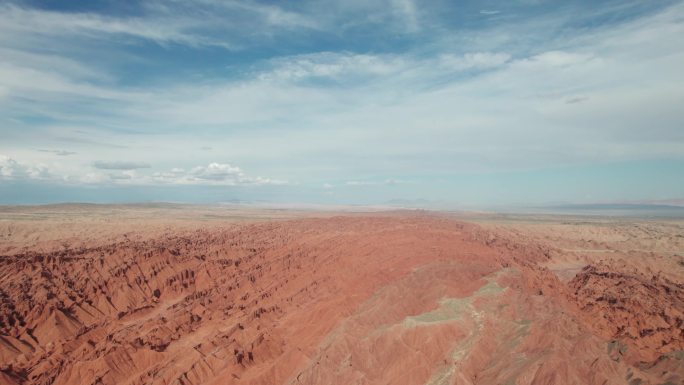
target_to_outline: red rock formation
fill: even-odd
[[[642,272],[629,266],[623,261],[611,261],[586,266],[569,284],[574,293],[574,297],[591,326],[607,338],[614,339],[626,344],[631,356],[640,361],[652,362],[667,353],[684,350],[684,284],[673,282],[657,275],[647,276]]]
[[[200,230],[173,232],[160,236],[105,242],[98,238],[80,241],[78,248],[49,251],[25,251],[0,257],[0,384],[348,384],[500,384],[623,384],[626,378],[654,383],[682,379],[681,358],[673,352],[681,346],[681,285],[667,281],[648,282],[634,276],[609,276],[596,267],[588,268],[569,284],[574,294],[541,263],[549,259],[547,247],[503,238],[472,225],[428,215],[375,215],[237,225],[208,225]],[[631,346],[651,360],[647,367],[619,357],[623,346],[610,341],[631,335],[633,325],[636,329]],[[619,309],[615,305],[629,302],[630,293],[637,293],[641,305]],[[619,287],[602,300],[598,299],[599,288]],[[655,335],[667,343],[657,346]]]

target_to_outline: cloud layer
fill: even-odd
[[[18,161],[6,155],[0,155],[0,181],[24,181],[28,180],[53,182],[65,184],[112,184],[135,185],[212,185],[235,186],[286,185],[287,181],[277,180],[256,176],[248,176],[237,166],[213,162],[205,166],[197,166],[188,170],[176,167],[165,171],[144,171],[152,167],[148,164],[140,162],[112,161],[94,161],[91,168],[85,167],[75,172],[67,173],[59,169],[50,169],[46,164],[32,164]]]
[[[152,167],[147,163],[142,162],[120,161],[94,161],[93,165],[96,169],[109,170],[131,170],[148,168]]]
[[[684,35],[684,2],[676,1],[653,3],[607,1],[588,6],[582,2],[567,2],[561,7],[545,2],[489,2],[486,9],[476,2],[440,2],[420,3],[407,0],[328,2],[305,1],[289,4],[243,1],[194,0],[186,2],[144,2],[106,9],[84,5],[76,9],[45,8],[12,1],[0,5],[0,150],[3,180],[40,180],[73,185],[175,185],[262,186],[264,190],[285,182],[299,191],[292,199],[313,199],[311,193],[352,193],[344,199],[363,203],[362,191],[383,189],[399,198],[473,199],[453,196],[455,185],[474,175],[496,177],[540,170],[554,169],[661,161],[684,162],[684,110],[680,108],[684,95],[684,40],[670,37]],[[623,192],[617,187],[602,194],[616,197]],[[638,166],[624,179],[639,179]],[[675,188],[669,195],[684,194]],[[510,187],[523,191],[524,184]]]

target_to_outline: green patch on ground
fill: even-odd
[[[479,288],[474,294],[474,296],[481,296],[500,293],[504,290],[504,288],[498,285],[496,281],[492,280],[489,280],[488,283]]]
[[[479,288],[472,296],[461,298],[444,298],[440,300],[438,308],[428,312],[413,316],[408,316],[403,322],[404,327],[411,327],[423,324],[427,324],[452,321],[460,319],[463,314],[473,314],[472,303],[475,298],[496,294],[505,290],[493,280],[489,280],[488,283]]]
[[[414,316],[409,316],[404,319],[403,324],[406,327],[418,326],[416,325],[451,321],[459,319],[470,304],[472,300],[470,296],[466,298],[446,298],[439,301],[439,307],[434,310]]]
[[[473,304],[475,299],[493,296],[505,290],[505,289],[497,284],[495,279],[501,272],[493,278],[488,279],[486,284],[481,287],[470,296],[463,298],[445,298],[439,301],[439,308],[419,315],[407,317],[403,322],[404,327],[410,327],[440,322],[446,322],[458,320],[465,316],[470,317],[474,320],[476,325],[467,337],[457,342],[452,348],[449,361],[446,365],[435,372],[426,385],[446,385],[450,383],[456,369],[454,363],[458,362],[464,359],[472,347],[473,342],[475,341],[483,324],[484,311],[478,311]]]

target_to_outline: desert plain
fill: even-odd
[[[0,206],[0,385],[143,384],[193,385],[206,384],[493,384],[586,384],[684,384],[684,220],[625,217],[428,212],[419,210],[343,209],[325,210],[157,204],[151,205]]]

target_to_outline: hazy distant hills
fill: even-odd
[[[549,206],[541,208],[544,211],[551,211],[565,213],[608,215],[628,216],[649,217],[656,217],[663,218],[667,217],[676,218],[684,218],[684,206],[673,204],[635,203],[610,203],[606,204],[598,203],[593,204],[564,204]]]

